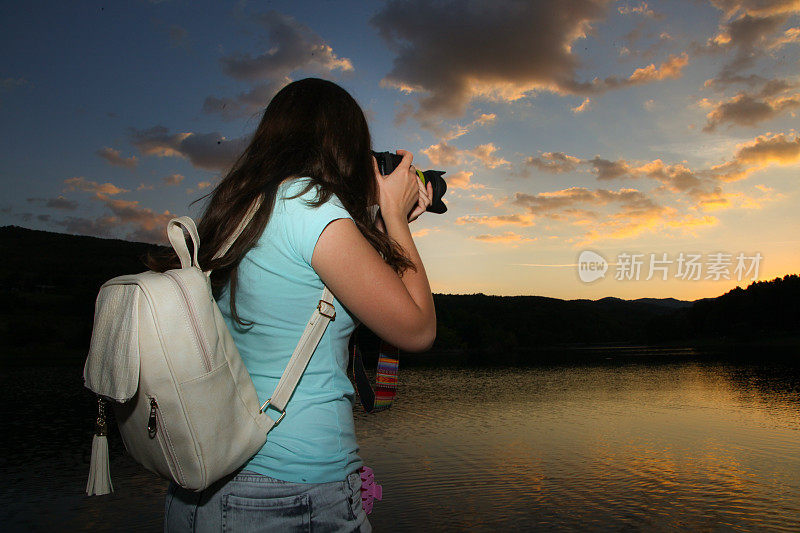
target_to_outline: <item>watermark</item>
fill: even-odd
[[[633,281],[657,279],[665,281],[671,278],[687,281],[708,280],[718,281],[735,279],[740,282],[744,279],[757,280],[759,275],[759,267],[763,257],[758,251],[749,256],[743,252],[735,253],[718,252],[707,254],[681,252],[672,256],[667,253],[618,253],[615,263],[609,263],[600,253],[585,249],[579,255],[577,265],[579,278],[587,284],[605,277],[610,265],[615,265],[614,280]]]
[[[580,253],[578,260],[578,273],[581,281],[589,283],[605,277],[608,267],[608,263],[602,255],[590,250],[585,250]]]

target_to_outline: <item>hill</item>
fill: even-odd
[[[498,354],[520,354],[543,347],[570,347],[611,343],[638,344],[713,342],[751,342],[778,336],[796,336],[800,331],[800,277],[788,274],[783,278],[753,283],[746,289],[736,288],[716,298],[706,298],[692,302],[673,299],[641,298],[633,300],[614,298],[564,300],[540,296],[504,296],[435,294],[438,330],[433,352],[480,352]],[[5,355],[4,362],[33,362],[41,359],[78,361],[85,357],[91,332],[95,298],[101,284],[114,276],[144,271],[142,257],[156,245],[38,231],[12,226],[0,227],[0,247],[7,252],[0,266],[0,290],[4,305],[0,309],[0,347]],[[358,337],[366,351],[375,346],[377,339],[365,330]]]

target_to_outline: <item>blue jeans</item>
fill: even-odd
[[[200,492],[187,491],[172,482],[169,487],[165,503],[165,532],[258,532],[263,531],[370,532],[371,528],[361,504],[361,480],[358,472],[351,473],[344,481],[324,483],[296,483],[284,481],[244,470],[233,476],[226,477]]]

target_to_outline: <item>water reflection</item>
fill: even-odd
[[[476,370],[430,369],[404,376],[402,401],[391,413],[375,417],[360,416],[363,455],[371,461],[387,487],[387,501],[381,503],[372,522],[388,529],[411,529],[420,520],[434,529],[558,528],[563,529],[694,529],[715,528],[797,530],[800,525],[800,424],[797,414],[800,396],[791,384],[797,373],[784,373],[782,382],[755,369],[721,364],[680,363],[676,364]],[[749,373],[761,376],[771,387],[751,387],[734,377]]]
[[[702,357],[690,352],[645,354],[611,350],[594,356],[594,362],[515,368],[404,368],[399,397],[391,411],[374,415],[356,414],[362,454],[384,486],[385,500],[377,504],[371,520],[377,531],[539,529],[580,530],[673,529],[800,530],[800,370],[795,364],[759,358],[759,364]],[[5,372],[1,396],[8,425],[7,451],[0,459],[5,484],[0,495],[3,522],[12,528],[29,530],[160,531],[165,484],[125,458],[118,437],[111,435],[112,469],[116,493],[92,500],[83,496],[91,436],[92,398],[81,389],[80,369],[53,369],[16,369]]]

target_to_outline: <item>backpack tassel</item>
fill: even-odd
[[[96,425],[95,434],[93,438],[90,466],[90,470],[86,490],[87,496],[108,494],[113,491],[113,486],[111,482],[110,469],[110,463],[107,436],[107,428],[105,416],[105,402],[102,398],[98,396],[98,416],[96,420]]]

